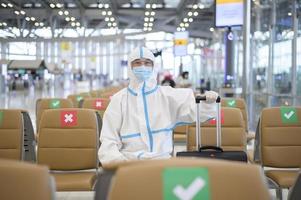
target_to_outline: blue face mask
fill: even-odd
[[[132,70],[136,77],[139,81],[145,81],[149,79],[151,77],[152,73],[152,67],[147,67],[143,65],[139,67],[134,67]]]

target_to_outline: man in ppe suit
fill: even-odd
[[[131,160],[170,158],[173,150],[173,138],[172,131],[178,125],[190,124],[195,122],[196,111],[195,98],[192,89],[177,88],[177,89],[167,86],[157,86],[157,70],[154,64],[155,58],[151,51],[143,47],[140,47],[133,50],[128,59],[128,73],[130,81],[128,86],[114,95],[104,115],[101,136],[101,145],[98,153],[100,162],[104,165],[113,162],[117,162]],[[218,94],[212,91],[205,93],[207,100],[201,103],[201,121],[205,121],[216,116],[216,106],[214,103]]]

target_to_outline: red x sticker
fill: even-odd
[[[76,126],[77,124],[77,111],[62,111],[61,114],[61,126],[63,127]]]
[[[224,124],[224,112],[222,109],[221,114],[221,124]],[[208,122],[212,125],[216,125],[216,119],[214,118],[212,119]]]
[[[102,110],[104,107],[104,102],[101,100],[98,99],[94,101],[94,108],[98,110]]]

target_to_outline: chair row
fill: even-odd
[[[203,159],[192,159],[178,158],[176,159],[139,161],[113,165],[98,175],[97,182],[95,188],[94,200],[117,199],[123,199],[125,200],[136,199],[207,199],[218,200],[226,198],[236,200],[240,199],[251,200],[256,199],[267,200],[271,198],[266,181],[259,166],[233,162]],[[12,199],[51,200],[55,199],[55,183],[47,168],[42,166],[0,159],[0,195],[1,199]],[[301,172],[289,193],[288,200],[294,200],[301,199]],[[9,180],[9,185],[6,180]]]

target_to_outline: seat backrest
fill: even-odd
[[[97,154],[99,143],[99,132],[97,116],[95,110],[70,108],[68,109],[53,109],[44,111],[41,120],[39,132],[38,142],[37,163],[47,165],[52,170],[71,170],[96,169],[98,165],[98,158]]]
[[[23,116],[20,110],[0,109],[0,158],[12,159],[21,160],[23,159],[23,151],[24,131]]]
[[[101,90],[94,90],[90,91],[90,96],[93,98],[100,98]]]
[[[301,164],[301,107],[286,107],[279,107],[267,108],[263,109],[261,115],[260,119],[261,119],[259,136],[260,142],[260,151],[261,161],[264,166],[271,167],[296,168],[294,167],[300,168]]]
[[[246,130],[248,131],[248,115],[246,103],[244,99],[240,98],[222,98],[221,102],[221,106],[224,107],[230,107],[239,108],[241,110],[243,118],[245,125]]]
[[[81,94],[72,95],[68,95],[67,98],[67,99],[71,100],[71,101],[73,105],[73,107],[77,108],[81,107],[79,105],[80,101],[84,99],[85,98],[90,98],[90,95],[89,95],[85,93],[81,93]]]
[[[104,113],[110,102],[110,99],[102,98],[85,98],[83,101],[81,106],[82,108],[93,109],[97,110],[101,117],[102,119],[104,114]]]
[[[39,127],[39,125],[41,118],[43,112],[48,109],[52,109],[67,108],[71,108],[73,107],[72,103],[69,99],[55,98],[44,98],[42,99],[38,99],[36,103],[36,131],[38,131]]]
[[[175,158],[166,160],[153,160],[130,163],[126,163],[118,167],[112,180],[110,186],[107,199],[115,200],[120,199],[128,200],[133,199],[143,199],[147,200],[152,199],[210,199],[214,200],[231,199],[238,199],[251,200],[258,199],[265,200],[270,199],[268,188],[264,176],[259,166],[240,163],[209,159],[195,159]],[[98,193],[98,189],[97,185],[95,199],[103,199]],[[98,181],[102,181],[101,176]]]
[[[222,115],[221,124],[222,122],[221,135],[222,135],[221,142],[222,148],[227,151],[228,150],[246,151],[246,135],[245,130],[244,123],[240,109],[234,108],[222,107],[221,111]],[[209,120],[201,125],[201,145],[207,145],[216,146],[216,126],[213,120]],[[191,151],[196,149],[196,142],[195,135],[196,127],[190,126],[188,130],[187,146],[187,150]]]
[[[9,160],[0,159],[0,193],[1,199],[7,199],[42,200],[51,200],[55,199],[55,184],[54,180],[50,176],[46,167],[28,163]]]

